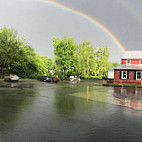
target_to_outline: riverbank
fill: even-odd
[[[39,79],[37,79],[25,78],[20,78],[19,81],[34,81]],[[0,79],[0,81],[3,81],[5,79]]]
[[[39,79],[37,79],[25,78],[20,78],[20,81],[34,81]]]
[[[141,85],[129,84],[120,84],[108,83],[104,83],[101,85],[106,86],[119,87],[131,87],[142,88],[142,86]]]
[[[80,86],[85,86],[83,85],[92,86],[103,86],[118,87],[131,87],[142,88],[142,86],[141,85],[129,84],[121,84],[107,83],[103,83],[103,81],[101,80],[86,80],[84,79],[80,81],[76,81],[62,80],[60,82],[61,84],[64,83],[75,85]],[[19,82],[27,82],[34,81],[38,81],[38,79],[24,78],[20,78]],[[0,79],[0,82],[3,82],[3,79]]]
[[[138,88],[142,88],[142,86],[141,85],[131,84],[120,84],[108,83],[104,83],[104,81],[102,80],[84,80],[86,79],[79,81],[59,81],[62,83],[69,83],[73,85],[78,85],[78,86],[82,85],[93,86],[103,86],[118,87],[129,87]]]

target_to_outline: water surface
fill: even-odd
[[[58,84],[34,81],[35,82],[20,82],[16,83],[0,82],[0,142],[96,142],[133,142],[142,142],[142,89],[138,88],[129,88],[94,86],[94,82],[79,82],[81,83],[73,82],[72,83],[66,82],[59,82]]]

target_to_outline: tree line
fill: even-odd
[[[1,79],[4,75],[12,73],[16,74],[23,78],[36,78],[43,75],[54,76],[58,77],[60,79],[65,79],[69,78],[70,75],[74,75],[79,76],[82,78],[88,78],[91,76],[100,76],[107,77],[107,73],[109,68],[112,66],[116,65],[117,63],[113,64],[109,62],[109,54],[108,47],[96,48],[92,46],[91,42],[87,41],[86,40],[79,44],[72,38],[64,36],[63,38],[53,38],[53,42],[54,52],[55,56],[53,60],[45,56],[35,53],[34,48],[30,47],[30,46],[23,37],[21,40],[18,36],[16,29],[10,28],[5,27],[0,29],[0,73]]]

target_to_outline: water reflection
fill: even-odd
[[[101,102],[105,105],[102,105],[107,107],[107,103],[108,104],[118,105],[131,108],[138,110],[142,110],[142,88],[124,87],[112,87],[94,86],[83,86],[83,88],[84,88],[82,92],[78,92],[72,93],[69,95],[81,98],[86,100],[87,103],[90,99],[91,100],[99,102]]]
[[[87,98],[86,96],[87,101],[87,103],[90,97],[89,92],[89,87],[88,85],[86,90],[87,94]]]
[[[54,105],[57,112],[57,113],[62,114],[69,115],[73,115],[76,109],[74,99],[73,97],[62,94],[59,92],[57,92],[61,95],[56,94],[55,97]]]
[[[131,108],[138,110],[142,110],[142,89],[140,88],[132,88],[126,87],[128,88],[124,87],[120,88],[118,87],[114,87],[114,94],[113,92],[114,99],[116,104],[119,105]]]
[[[124,107],[130,105],[138,109],[139,104],[135,103],[141,101],[141,89],[127,88],[94,86],[90,83],[83,82],[84,84],[73,85],[65,83],[60,83],[56,84],[41,82],[29,82],[23,83],[19,82],[11,85],[7,83],[7,87],[0,88],[0,142],[47,142],[51,141],[74,142],[93,142],[91,141],[103,142],[107,141],[110,142],[131,141],[135,142],[138,141],[142,141],[142,121],[141,117],[142,115],[142,111],[138,111],[126,108]],[[137,112],[140,115],[133,115],[130,110]],[[117,104],[123,106],[123,107],[117,106]]]
[[[21,117],[22,117],[22,113],[28,108],[28,105],[31,105],[33,102],[37,93],[38,92],[34,89],[30,89],[31,87],[31,83],[28,90],[28,88],[24,89],[25,88],[14,88],[17,87],[17,83],[7,83],[5,87],[4,88],[0,88],[0,131],[4,132],[6,130],[13,129],[18,118]],[[19,84],[22,86],[24,86],[24,84]]]
[[[64,88],[64,90],[56,90],[56,91],[54,99],[54,107],[56,111],[57,112],[55,113],[62,114],[70,116],[74,116],[76,112],[76,111],[81,110],[91,109],[94,105],[93,101],[91,102],[88,101],[90,101],[90,86],[72,86]],[[80,98],[84,97],[83,98],[85,97],[85,101],[84,99],[80,100]],[[73,93],[68,95],[68,93],[69,93],[71,92]],[[78,96],[79,97],[74,97],[74,96]],[[86,103],[86,101],[89,102],[89,103]],[[75,92],[77,93],[74,93]]]
[[[72,96],[74,96],[85,99],[88,103],[89,100],[95,100],[95,101],[108,103],[108,94],[107,96],[109,88],[100,86],[99,87],[97,86],[83,86],[84,89],[83,92],[79,92],[70,94]]]

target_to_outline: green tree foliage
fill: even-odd
[[[53,40],[54,51],[55,57],[55,71],[58,76],[63,79],[67,78],[71,75],[75,75],[87,78],[89,78],[89,76],[96,76],[107,77],[107,73],[110,67],[111,67],[111,63],[109,61],[109,54],[108,47],[97,48],[99,49],[95,50],[95,49],[90,42],[86,40],[82,42],[82,43],[78,45],[74,40],[73,38],[65,37],[61,38],[63,39],[55,38]]]
[[[119,63],[115,62],[113,63],[112,63],[111,67],[116,67],[120,65]]]
[[[87,76],[88,79],[89,75],[92,75],[94,71],[95,65],[96,65],[95,62],[95,53],[94,48],[91,44],[91,42],[84,40],[86,41],[84,41],[80,44],[79,45],[78,51],[77,51],[78,67],[79,74],[82,76]]]
[[[59,77],[63,79],[67,78],[70,75],[75,73],[76,71],[76,54],[77,46],[78,44],[73,40],[75,39],[71,38],[64,36],[62,39],[56,38],[53,39],[54,52],[55,56],[55,60],[56,66],[58,73]]]
[[[17,52],[17,44],[18,44],[16,39],[17,33],[14,29],[7,29],[5,26],[4,28],[0,30],[0,66],[1,72],[2,74],[10,68],[11,61],[10,63],[10,61],[14,59],[15,58],[16,58],[14,54],[13,53],[17,54],[18,50]]]
[[[68,37],[64,36],[64,37],[60,39],[58,38],[53,38],[53,44],[54,48],[55,60],[53,60],[47,57],[35,53],[33,48],[31,48],[24,38],[20,39],[18,36],[17,31],[11,28],[9,28],[5,27],[0,29],[0,73],[1,77],[6,74],[14,73],[15,74],[19,75],[20,77],[37,78],[37,77],[42,75],[57,76],[61,79],[66,79],[71,75],[75,75],[87,78],[90,78],[90,76],[107,76],[108,69],[112,66],[116,66],[118,64],[114,63],[112,65],[109,61],[109,52],[107,47],[106,47],[95,49],[90,42],[85,40],[80,44],[79,44],[73,40],[75,39]]]
[[[45,57],[34,52],[34,49],[29,46],[28,43],[25,42],[25,40],[21,39],[17,36],[17,32],[13,29],[8,29],[7,27],[3,27],[5,28],[0,29],[0,73],[2,77],[5,74],[14,73],[20,76],[21,77],[26,77],[35,78],[41,75],[46,74],[49,72],[49,66],[50,66],[49,62],[50,62],[49,58]]]
[[[98,48],[98,49],[95,53],[97,68],[95,70],[95,75],[100,76],[107,76],[108,71],[111,66],[111,63],[109,61],[109,54],[108,47],[104,47],[102,48]]]

